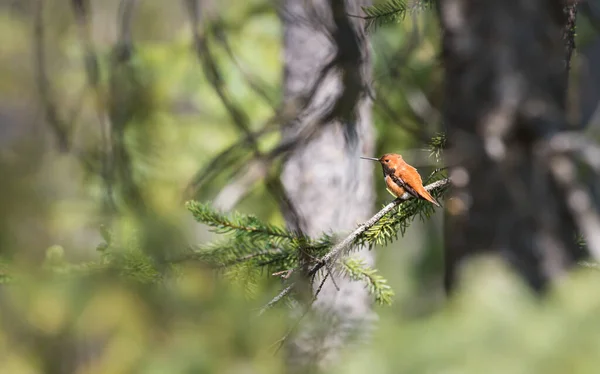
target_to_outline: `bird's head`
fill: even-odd
[[[363,157],[360,158],[364,159],[371,160],[373,161],[377,161],[383,165],[385,169],[386,168],[395,169],[403,160],[402,156],[398,154],[388,153],[389,154],[385,154],[379,158]]]

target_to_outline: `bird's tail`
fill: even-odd
[[[438,207],[442,207],[425,188],[422,188],[420,192],[419,190],[419,194],[421,195],[421,197]]]

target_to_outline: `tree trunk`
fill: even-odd
[[[284,100],[305,105],[300,119],[283,131],[283,137],[294,137],[298,131],[314,124],[317,117],[317,134],[308,139],[302,139],[285,160],[282,176],[284,187],[299,216],[299,223],[288,218],[288,224],[311,236],[318,236],[327,231],[339,233],[353,229],[360,222],[369,218],[374,202],[373,181],[373,164],[359,160],[360,155],[373,155],[374,145],[370,99],[365,91],[369,88],[370,62],[367,42],[360,19],[350,18],[346,14],[360,14],[360,5],[367,5],[361,0],[332,1],[322,0],[285,0],[282,5],[285,57]],[[289,372],[308,372],[334,361],[340,348],[347,343],[354,333],[369,325],[369,321],[373,316],[371,309],[372,301],[363,284],[336,276],[333,283],[329,276],[311,310],[287,345]],[[364,248],[357,253],[369,264],[373,263],[373,253]],[[320,282],[314,281],[315,292]]]
[[[539,155],[537,145],[560,131],[568,129],[565,111],[567,80],[565,55],[570,56],[570,46],[562,41],[563,31],[568,20],[561,0],[546,1],[542,0],[441,0],[439,9],[443,30],[443,58],[446,71],[446,98],[445,119],[453,165],[450,174],[453,179],[453,191],[447,204],[446,237],[446,286],[449,290],[454,284],[458,267],[464,258],[478,253],[491,252],[501,256],[514,265],[535,289],[543,290],[548,281],[560,275],[582,255],[575,243],[575,219],[568,207],[565,191],[551,172],[557,160]]]

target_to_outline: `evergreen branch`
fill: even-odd
[[[414,198],[411,194],[406,193],[390,203],[377,213],[369,220],[362,224],[342,241],[332,248],[332,250],[326,255],[321,258],[309,271],[309,276],[314,274],[339,254],[353,244],[368,230],[372,227],[380,220],[400,204],[405,201]],[[428,191],[430,191],[445,187],[450,183],[449,179],[447,178],[432,183],[424,187]]]
[[[298,263],[298,249],[297,244],[289,241],[279,241],[270,239],[264,240],[254,240],[245,236],[241,236],[232,240],[221,241],[198,247],[190,253],[171,261],[172,262],[180,262],[192,260],[202,261],[214,269],[222,269],[246,263],[259,268],[266,268],[268,272],[279,271],[283,269],[295,268]]]
[[[225,272],[225,276],[233,285],[238,287],[244,291],[244,296],[251,298],[255,297],[258,290],[258,278],[260,274],[260,269],[256,268],[253,264],[247,263],[242,263],[231,267]]]
[[[441,155],[446,146],[447,140],[445,133],[440,132],[433,137],[430,142],[428,149],[430,153],[430,157],[433,156],[437,163],[441,161]]]
[[[258,259],[270,259],[271,256],[283,253],[280,249],[272,249],[257,251],[253,248],[246,254],[239,254],[240,247],[236,247],[230,243],[225,243],[222,245],[214,245],[209,249],[202,249],[195,251],[180,260],[192,260],[190,259],[205,261],[211,266],[217,268],[223,268]],[[249,247],[244,246],[244,251],[245,253]]]
[[[257,268],[264,268],[271,273],[283,270],[296,269],[301,255],[306,256],[311,263],[325,254],[334,244],[334,239],[332,235],[326,234],[315,240],[305,235],[286,231],[275,226],[263,223],[254,216],[238,214],[225,215],[217,211],[208,204],[189,200],[185,205],[198,221],[207,224],[219,233],[232,233],[233,237],[226,240],[211,243],[198,247],[192,252],[170,262],[179,262],[189,260],[200,260],[215,268],[221,269],[243,264],[251,265]]]
[[[328,234],[323,234],[320,238],[316,240],[312,240],[308,243],[304,243],[301,245],[301,249],[305,250],[309,256],[318,258],[324,256],[328,251],[328,250],[334,246],[336,239],[334,235]]]
[[[389,0],[388,2],[361,8],[367,16],[357,16],[365,20],[365,30],[372,30],[388,24],[395,23],[403,19],[409,11],[413,12],[432,7],[434,3],[434,0],[418,0],[414,1],[408,0],[411,4],[407,4],[407,0]]]
[[[348,258],[341,263],[341,271],[345,274],[352,280],[365,282],[370,293],[374,296],[377,303],[381,305],[391,305],[394,293],[391,287],[387,284],[387,280],[378,274],[376,269],[374,269],[366,265],[363,260],[356,258]]]
[[[406,193],[388,204],[371,218],[356,229],[343,240],[336,245],[325,255],[315,262],[308,272],[308,276],[313,276],[322,268],[336,258],[349,247],[357,242],[362,235],[380,220],[403,202],[415,198],[411,195]],[[260,310],[260,315],[269,309],[293,290],[295,283],[292,283],[284,289],[266,305]],[[450,183],[449,177],[444,179],[437,181],[425,186],[426,190],[431,192],[448,186]]]
[[[212,227],[214,232],[221,233],[247,234],[249,233],[256,236],[269,237],[271,238],[276,237],[283,239],[294,240],[295,236],[275,226],[263,223],[259,219],[252,215],[244,215],[235,213],[230,216],[220,213],[211,208],[209,204],[201,203],[197,201],[189,201],[185,204],[187,209],[191,212],[195,219],[200,222]]]
[[[389,2],[362,8],[366,15],[365,17],[361,17],[366,21],[365,28],[366,30],[370,30],[389,24],[394,23],[405,17],[407,10],[406,4],[404,0],[390,0]]]
[[[298,264],[298,251],[280,251],[282,252],[270,254],[266,259],[261,258],[254,261],[257,267],[266,267],[269,273],[276,272],[286,269],[295,268]]]

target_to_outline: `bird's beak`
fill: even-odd
[[[379,161],[379,159],[370,157],[361,157],[363,156],[359,157],[362,159],[375,161]]]

